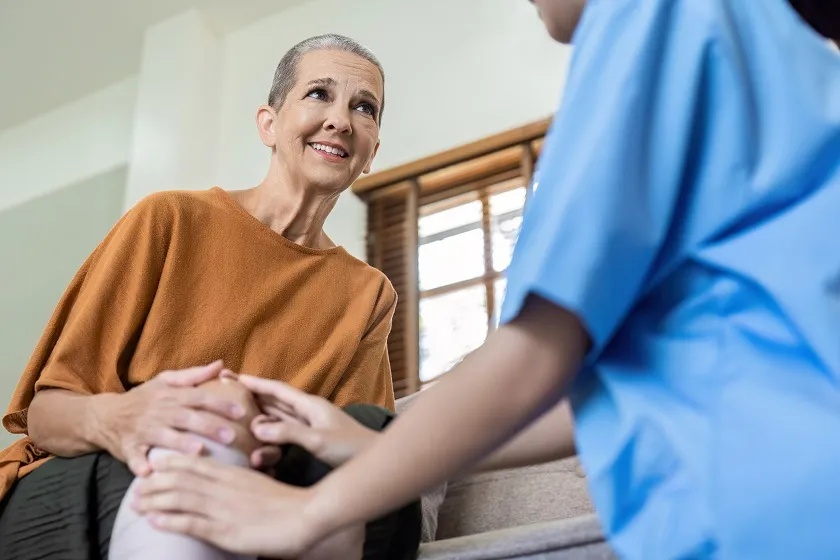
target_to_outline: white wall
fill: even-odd
[[[219,122],[218,99],[223,72],[220,62],[220,40],[198,10],[190,10],[148,28],[145,34],[134,121],[130,170],[126,191],[125,209],[129,209],[146,196],[159,190],[204,190],[215,184]]]
[[[425,0],[419,3],[389,0],[316,0],[298,5],[225,37],[223,49],[225,79],[223,83],[218,176],[221,183],[228,186],[252,184],[262,179],[268,156],[257,137],[254,120],[257,107],[265,101],[276,64],[287,49],[300,40],[319,33],[334,32],[348,35],[375,51],[386,71],[386,99],[381,148],[374,167],[375,171],[409,161],[553,114],[565,79],[569,50],[550,41],[533,7],[527,1],[497,0]],[[343,197],[327,225],[328,234],[355,254],[364,256],[365,208],[349,193]]]
[[[0,131],[0,412],[4,412],[24,367],[60,296],[80,265],[120,216],[126,185],[126,170],[130,157],[137,79],[129,78],[16,126]],[[0,427],[0,449],[16,439]]]
[[[136,78],[131,78],[112,85],[86,97],[54,109],[38,117],[14,127],[0,131],[0,211],[127,164],[129,158],[134,107],[137,84]]]
[[[79,267],[121,215],[126,179],[126,167],[119,167],[0,212],[0,310],[0,414],[5,413],[6,406],[45,326],[62,294]],[[15,439],[0,427],[0,450]]]

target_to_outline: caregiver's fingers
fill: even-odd
[[[167,486],[166,488],[151,486],[147,486],[148,491],[138,492],[133,498],[132,504],[135,510],[142,514],[158,512],[180,512],[199,513],[212,511],[213,503],[213,497],[200,492],[195,492],[188,488]]]
[[[272,397],[257,396],[256,401],[258,406],[263,413],[263,416],[267,416],[274,420],[283,417],[288,417],[296,419],[300,421],[305,421],[304,413],[296,411],[293,407]]]
[[[324,446],[324,439],[319,432],[302,424],[283,421],[278,422],[263,422],[255,426],[253,432],[254,436],[261,442],[279,445],[293,444],[299,446],[316,455],[321,451]]]
[[[250,457],[250,463],[253,468],[259,469],[265,471],[269,471],[279,463],[282,458],[282,452],[280,448],[275,445],[269,445],[260,448],[253,451]]]
[[[254,418],[251,423],[251,430],[253,431],[259,425],[265,423],[271,423],[279,421],[283,421],[307,426],[311,424],[308,419],[286,411],[272,407],[268,407],[264,412],[266,412]]]
[[[232,371],[226,368],[221,371],[221,372],[219,376],[220,379],[224,380],[226,379],[235,381],[238,380],[238,375]]]
[[[179,454],[168,454],[163,456],[157,457],[152,460],[152,468],[155,475],[162,473],[172,473],[184,475],[184,480],[193,482],[196,477],[204,479],[210,483],[228,483],[236,480],[235,468],[224,465],[210,458]]]
[[[270,397],[277,400],[282,406],[283,404],[295,411],[298,406],[306,406],[312,397],[312,396],[281,381],[260,378],[248,375],[240,375],[238,380],[255,394],[264,397]]]
[[[154,527],[164,531],[184,534],[205,541],[212,542],[214,536],[218,534],[220,529],[217,520],[207,518],[201,515],[190,513],[156,513],[149,516],[149,520]]]

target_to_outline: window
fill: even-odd
[[[387,274],[399,296],[388,347],[396,397],[400,397],[422,389],[448,371],[467,354],[482,344],[489,333],[497,327],[506,284],[505,277],[521,225],[523,210],[529,195],[533,162],[539,152],[548,124],[546,120],[367,177],[356,183],[352,190],[368,203],[368,261]]]
[[[488,333],[498,325],[498,313],[504,288],[504,273],[509,265],[521,222],[527,189],[516,179],[492,189],[477,191],[420,209],[418,246],[419,298],[419,376],[421,384],[432,381],[450,369],[467,354],[482,344]]]

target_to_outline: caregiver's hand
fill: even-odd
[[[336,467],[351,459],[375,440],[380,434],[363,426],[326,399],[303,392],[279,381],[269,380],[241,374],[238,380],[253,392],[265,416],[256,418],[252,424],[253,435],[260,441],[277,445],[294,444],[303,448],[328,465]]]
[[[182,455],[169,455],[157,458],[153,463],[153,473],[139,484],[133,497],[134,508],[141,513],[146,514],[153,525],[164,530],[185,534],[208,542],[226,551],[241,554],[268,557],[296,558],[313,544],[316,537],[317,522],[309,507],[309,490],[285,485],[259,472],[239,467],[226,466],[207,458]]]
[[[161,373],[153,379],[122,394],[102,395],[99,410],[99,428],[102,447],[117,459],[124,461],[136,476],[146,476],[150,471],[147,459],[148,450],[155,446],[192,454],[202,453],[203,445],[193,434],[201,435],[224,444],[230,443],[235,436],[230,421],[240,419],[245,412],[235,403],[196,386],[222,375],[223,366],[220,361],[209,365]]]

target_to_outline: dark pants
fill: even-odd
[[[18,482],[0,505],[0,560],[106,560],[113,526],[123,496],[134,478],[126,466],[106,453],[97,453],[70,459],[54,458]],[[416,502],[398,511],[371,522],[366,527],[364,560],[406,560],[415,559],[420,540],[421,516],[420,503]],[[277,469],[277,480],[299,486],[310,486],[325,476],[331,469],[300,448],[288,447]],[[393,417],[392,413],[382,408],[365,405],[351,405],[345,411],[368,428],[383,430]]]

